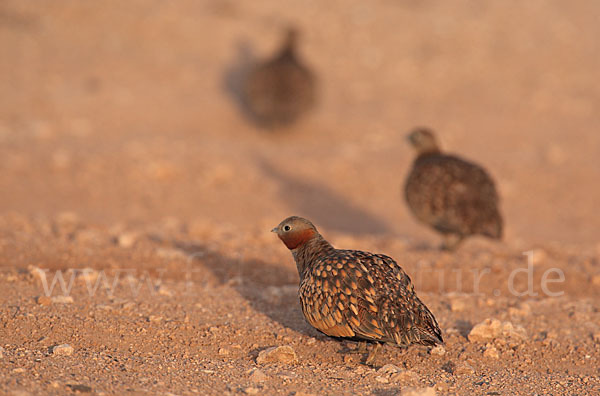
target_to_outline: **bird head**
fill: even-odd
[[[429,128],[420,127],[415,129],[409,134],[407,138],[411,145],[416,149],[419,154],[426,153],[435,152],[439,152],[439,147],[437,143],[436,139],[433,133]]]
[[[282,221],[279,225],[271,230],[273,232],[281,239],[288,249],[292,250],[303,245],[314,237],[318,235],[316,228],[309,220],[296,216],[291,216]]]

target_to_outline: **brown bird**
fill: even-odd
[[[293,254],[300,278],[299,296],[303,313],[307,321],[315,328],[328,336],[389,343],[399,345],[417,344],[432,345],[443,343],[441,332],[434,316],[416,295],[410,279],[399,265],[388,256],[355,250],[344,250],[336,249],[323,238],[311,222],[301,217],[293,216],[284,220],[273,230]],[[379,344],[367,359],[368,364],[372,363]]]
[[[480,234],[495,239],[502,239],[503,220],[498,208],[499,198],[494,182],[482,167],[453,155],[443,154],[440,150],[433,133],[426,128],[417,128],[407,138],[417,151],[417,156],[405,184],[405,197],[409,207],[418,220],[429,225],[444,235],[445,241],[442,247],[449,250],[455,249],[466,236]]]
[[[274,57],[256,66],[249,74],[243,86],[244,101],[249,111],[261,125],[272,128],[290,125],[314,106],[316,95],[316,78],[309,68],[301,62],[297,53],[298,31],[292,28],[288,28],[283,45]]]

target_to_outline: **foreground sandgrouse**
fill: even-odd
[[[434,316],[416,295],[410,279],[396,262],[388,256],[355,250],[337,250],[323,238],[312,223],[304,218],[293,216],[284,220],[273,230],[293,254],[300,278],[299,296],[304,316],[311,325],[328,336],[383,342],[399,345],[417,344],[434,345],[443,342],[441,332]],[[373,360],[370,355],[366,363]]]
[[[285,126],[294,122],[314,105],[316,93],[316,80],[312,72],[299,59],[296,49],[299,33],[291,27],[287,32],[283,46],[274,57],[256,66],[249,74],[244,83],[243,90],[244,101],[248,109],[258,123],[266,127],[273,128]]]
[[[426,128],[417,128],[407,137],[418,153],[405,185],[405,198],[414,215],[422,222],[431,226],[445,236],[444,249],[454,250],[464,238],[471,235],[480,234],[495,239],[502,239],[503,222],[498,207],[499,198],[493,181],[482,167],[455,156],[441,153],[433,133]]]

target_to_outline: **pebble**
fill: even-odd
[[[167,288],[163,285],[160,285],[157,290],[158,294],[161,295],[170,297],[172,296],[172,292]]]
[[[458,375],[467,375],[474,374],[475,372],[474,368],[470,365],[467,363],[462,362],[464,363],[462,363],[456,367],[454,372]]]
[[[445,355],[446,351],[443,345],[438,345],[436,346],[430,350],[430,354],[432,355],[441,356]]]
[[[592,280],[592,284],[596,286],[600,286],[600,274],[597,274],[593,276],[591,282]]]
[[[138,233],[134,232],[125,232],[121,234],[116,238],[117,243],[120,247],[127,248],[129,248],[133,246],[136,242],[138,238]]]
[[[226,356],[230,354],[230,351],[228,349],[224,348],[220,348],[218,351],[218,354],[222,356]]]
[[[3,347],[0,347],[0,358],[1,360],[4,356],[4,351],[5,351]]]
[[[290,364],[297,361],[297,356],[294,350],[291,346],[280,346],[268,348],[260,352],[256,360],[257,364],[280,363]]]
[[[386,364],[378,370],[377,369],[377,373],[382,374],[393,374],[401,371],[404,370],[395,365],[391,364]]]
[[[77,280],[85,282],[89,284],[93,284],[97,279],[99,275],[99,271],[89,268],[85,268],[80,271],[79,272],[77,276]]]
[[[386,377],[378,376],[374,379],[378,382],[386,384],[390,382],[389,381]]]
[[[486,358],[487,357],[495,359],[499,359],[499,353],[497,349],[491,344],[487,344],[485,350],[483,354]]]
[[[247,387],[249,388],[245,388],[244,391],[245,393],[250,395],[254,395],[258,394],[260,390],[258,388],[252,387]]]
[[[401,395],[402,396],[436,396],[436,392],[434,388],[435,387],[428,387],[426,388],[411,388],[403,389]]]
[[[36,303],[43,306],[48,306],[52,304],[52,300],[50,297],[43,295],[42,296],[38,296],[36,299]]]
[[[391,376],[391,380],[395,382],[410,383],[414,383],[419,381],[419,377],[418,374],[410,370],[401,370]]]
[[[178,260],[176,259],[184,260],[188,259],[188,255],[183,251],[179,249],[165,248],[157,248],[156,251],[156,255],[161,258],[167,260]]]
[[[15,373],[22,373],[26,372],[26,369],[21,367],[17,368],[16,368],[12,370],[14,374]]]
[[[267,377],[262,370],[258,369],[253,369],[252,371],[251,369],[250,380],[253,382],[263,382],[268,379],[267,378]]]
[[[56,346],[52,349],[52,353],[55,355],[60,356],[70,356],[74,352],[74,348],[68,344],[63,344]]]
[[[51,298],[52,303],[65,304],[69,304],[74,302],[74,300],[72,296],[59,295]]]
[[[600,331],[593,333],[593,340],[595,343],[599,343],[600,345]]]
[[[526,303],[522,303],[518,308],[516,307],[510,307],[508,311],[510,316],[518,316],[525,317],[530,315],[531,313],[531,307],[530,305]]]
[[[510,339],[521,340],[526,338],[526,332],[524,328],[520,326],[515,326],[510,322],[501,322],[496,319],[489,319],[489,318],[473,327],[468,336],[470,342],[483,342],[495,339]]]

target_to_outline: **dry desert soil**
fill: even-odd
[[[104,1],[59,0],[45,1],[2,0],[0,12],[0,394],[193,395],[600,395],[600,132],[600,1],[401,1],[161,0]],[[309,218],[335,246],[385,253],[395,258],[412,278],[418,293],[438,319],[446,341],[442,348],[384,346],[373,367],[365,365],[353,342],[328,338],[310,327],[302,317],[297,296],[298,275],[291,254],[269,230],[292,213]],[[444,148],[486,166],[497,182],[507,229],[502,243],[472,237],[454,253],[438,251],[440,237],[414,220],[402,199],[402,185],[414,156],[404,136],[416,124],[435,128]],[[319,77],[319,103],[312,113],[285,131],[265,131],[251,123],[240,108],[237,92],[249,65],[272,52],[290,22],[302,29],[301,55]]]

